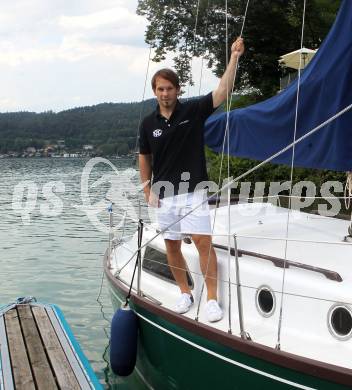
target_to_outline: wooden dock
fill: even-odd
[[[63,327],[61,322],[51,306],[31,304],[15,304],[0,316],[0,339],[1,367],[0,389],[9,390],[40,390],[63,389],[68,390],[95,389],[87,373]]]

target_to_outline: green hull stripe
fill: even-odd
[[[273,375],[243,364],[230,359],[210,350],[192,342],[182,337],[159,325],[140,314],[136,312],[137,316],[166,333],[167,333],[176,338],[196,348],[227,362],[240,367],[247,370],[255,373],[269,378],[292,386],[300,389],[309,390],[318,390],[315,388],[309,387],[287,380]],[[116,295],[112,288],[113,295],[122,303],[124,302]]]
[[[154,326],[180,340],[194,347],[214,356],[218,358],[227,362],[245,369],[256,373],[269,378],[301,389],[308,390],[317,390],[317,389],[298,384],[273,375],[235,361],[214,352],[210,350],[192,342],[166,329],[155,323],[143,316],[138,313],[137,314],[139,317],[148,322]]]

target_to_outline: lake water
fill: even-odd
[[[53,158],[49,159],[0,159],[0,299],[0,305],[12,302],[19,296],[35,296],[38,300],[57,304],[62,310],[74,333],[102,384],[109,389],[139,390],[146,389],[137,376],[133,375],[126,380],[116,377],[109,372],[107,351],[109,339],[110,321],[113,313],[106,281],[103,277],[103,255],[108,243],[108,214],[106,210],[109,203],[105,196],[110,197],[116,204],[113,209],[118,212],[128,211],[130,215],[138,213],[139,197],[135,187],[139,182],[138,173],[130,168],[134,166],[132,159],[99,160]],[[145,208],[141,210],[144,219]],[[119,223],[118,216],[114,222]],[[127,200],[125,193],[130,194]]]
[[[144,389],[137,376],[131,376],[127,381],[119,379],[109,373],[107,352],[110,321],[113,314],[106,281],[103,277],[102,257],[107,246],[108,234],[102,230],[108,224],[108,213],[103,210],[97,214],[93,207],[100,202],[102,210],[109,204],[104,198],[110,187],[109,180],[104,180],[104,174],[115,177],[113,189],[126,188],[124,172],[133,165],[133,161],[129,159],[110,160],[117,170],[114,172],[111,166],[102,161],[95,165],[88,176],[89,201],[92,205],[90,215],[87,211],[87,200],[82,200],[81,182],[83,169],[88,160],[80,159],[0,159],[0,175],[1,179],[0,194],[0,305],[14,301],[19,296],[35,296],[39,301],[54,303],[60,307],[97,375],[106,388],[117,389]],[[138,175],[129,180],[129,184],[138,182]],[[123,208],[133,207],[127,201]],[[137,195],[132,202],[137,205]],[[104,182],[95,182],[100,179]]]

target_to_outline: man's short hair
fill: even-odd
[[[167,80],[172,83],[174,87],[179,88],[180,88],[180,83],[178,75],[172,70],[167,68],[163,68],[156,72],[152,78],[151,82],[152,88],[155,92],[156,86],[156,79],[159,77],[163,78]]]

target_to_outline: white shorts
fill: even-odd
[[[194,234],[211,234],[211,223],[210,219],[209,206],[207,201],[195,210],[183,218],[181,218],[204,201],[207,196],[207,192],[203,190],[194,192],[193,193],[183,194],[165,198],[160,201],[160,206],[157,210],[157,219],[160,230],[168,229],[163,234],[164,239],[176,240],[180,240],[187,236]]]

